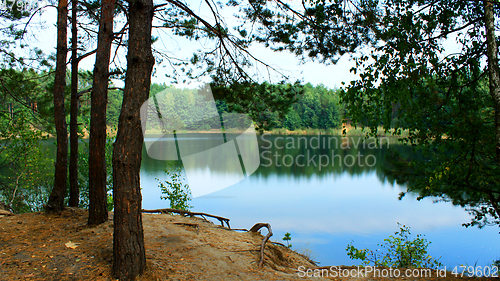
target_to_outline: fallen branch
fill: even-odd
[[[269,238],[273,235],[271,227],[272,226],[268,223],[257,223],[248,231],[251,232],[256,232],[262,228],[262,227],[266,227],[268,229],[268,233],[264,238],[261,244],[261,248],[260,250],[261,254],[261,258],[259,264],[259,268],[261,268],[263,264],[264,258],[264,249],[265,245]]]
[[[3,210],[0,209],[0,215],[9,216],[13,216],[16,214],[13,214],[13,213],[9,211]]]
[[[248,229],[240,228],[224,228],[225,230],[232,231],[239,231],[246,232],[250,231]]]
[[[145,213],[176,213],[184,215],[188,215],[191,217],[196,216],[200,216],[204,217],[205,216],[214,218],[220,221],[222,227],[223,225],[224,227],[224,222],[226,223],[228,228],[230,229],[229,219],[230,221],[230,219],[214,215],[204,213],[187,211],[168,208],[163,209],[147,210],[143,209],[142,212]]]
[[[277,245],[287,248],[289,248],[289,247],[279,242],[275,242],[271,241],[271,243]]]

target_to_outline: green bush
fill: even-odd
[[[289,248],[293,247],[291,246],[293,245],[288,242],[291,241],[292,237],[291,239],[291,234],[287,232],[282,239],[282,240],[286,241],[288,249]]]
[[[188,211],[192,206],[187,203],[192,200],[191,196],[191,192],[188,184],[184,183],[185,179],[182,175],[182,171],[180,167],[175,167],[172,172],[167,169],[165,171],[167,175],[170,179],[162,182],[157,178],[155,179],[159,182],[159,186],[163,194],[167,195],[159,198],[170,201],[170,208],[179,210],[183,210]]]
[[[15,213],[24,213],[28,212],[39,211],[43,209],[43,205],[48,199],[51,188],[53,185],[53,161],[50,157],[50,152],[44,145],[43,140],[47,139],[43,135],[41,131],[33,129],[29,121],[30,115],[26,112],[17,112],[17,117],[10,120],[10,113],[0,112],[0,202],[4,203]]]
[[[405,226],[398,223],[399,231],[397,231],[392,235],[385,239],[383,244],[378,244],[381,248],[381,249],[374,251],[367,249],[359,250],[352,245],[352,241],[347,246],[346,250],[349,257],[354,260],[358,259],[362,261],[362,265],[368,265],[372,263],[376,266],[380,266],[398,268],[436,268],[443,265],[439,261],[439,259],[435,260],[428,254],[427,249],[430,243],[419,234],[415,239],[411,240],[410,237],[411,236],[410,227]]]

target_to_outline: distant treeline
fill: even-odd
[[[304,85],[296,84],[270,84],[266,82],[259,84],[253,83],[227,87],[212,87],[214,94],[217,110],[219,114],[230,112],[248,113],[257,125],[265,129],[281,128],[289,130],[312,129],[332,129],[341,127],[343,109],[339,102],[339,90],[329,89],[322,85],[314,86],[309,83]],[[4,83],[4,88],[13,90],[0,90],[0,114],[4,117],[0,121],[0,127],[5,125],[17,116],[26,119],[35,127],[44,132],[54,134],[53,107],[53,78],[51,74],[28,71],[21,72],[13,69],[1,69],[0,74]],[[198,95],[199,89],[176,88],[165,84],[152,83],[151,88],[151,97],[167,89],[173,98],[159,102],[164,102],[163,106],[179,115],[179,121],[188,123],[195,118],[200,118],[196,114],[213,114],[213,110],[203,96]],[[90,89],[92,85],[92,72],[86,71],[79,71],[79,81],[80,101],[78,122],[82,133],[84,128],[88,129],[90,117]],[[108,92],[107,117],[107,126],[112,127],[117,127],[123,96],[122,91],[114,88]],[[186,129],[199,130],[208,130],[219,127],[220,121],[213,118],[210,122],[205,122],[198,124],[193,124]],[[70,86],[67,86],[65,99],[67,119],[69,125]],[[31,78],[26,83],[26,77]],[[71,75],[68,71],[68,80]],[[207,107],[205,111],[200,108]]]
[[[3,138],[8,138],[7,128],[19,120],[23,120],[29,124],[32,128],[37,129],[44,133],[55,134],[54,121],[53,88],[54,80],[52,73],[40,72],[38,73],[32,70],[19,71],[14,69],[0,69],[0,79],[2,83],[0,90],[0,136]],[[78,91],[80,92],[78,121],[80,133],[83,133],[82,129],[88,129],[90,118],[90,90],[92,86],[92,80],[93,74],[89,71],[80,71],[79,76]],[[117,126],[123,97],[123,92],[110,85],[115,89],[108,91],[107,122],[107,126]],[[68,71],[67,76],[68,82],[65,91],[65,109],[67,123],[69,124],[70,115],[70,83],[69,78],[72,75]],[[14,130],[13,134],[18,134]]]
[[[342,126],[343,110],[339,102],[338,89],[329,89],[322,85],[313,86],[309,83],[303,86],[303,94],[297,97],[297,101],[293,104],[284,118],[275,118],[276,128],[285,128],[289,130],[293,130],[310,128],[315,129],[326,129],[339,128]]]
[[[289,102],[289,106],[282,110],[271,111],[267,110],[246,110],[245,105],[246,100],[240,101],[230,101],[234,104],[228,104],[224,99],[216,99],[221,93],[214,93],[218,114],[233,112],[249,113],[254,121],[265,122],[271,128],[281,128],[292,130],[311,128],[316,129],[327,129],[340,128],[342,124],[343,110],[339,102],[338,90],[329,89],[322,85],[314,86],[309,83],[305,85],[294,85],[270,84],[264,83],[255,88],[241,90],[241,92],[264,91],[269,91],[268,95],[278,99],[285,95],[295,93]],[[190,121],[200,117],[195,114],[213,114],[213,110],[205,100],[199,89],[180,89],[162,84],[152,83],[151,88],[151,97],[155,97],[159,93],[166,90],[169,98],[159,95],[155,103],[168,114],[174,112],[179,116],[179,122],[192,124],[186,129],[201,130],[216,129],[218,120],[204,122],[197,127]],[[228,89],[232,96],[238,96],[238,92]],[[255,107],[253,101],[248,107]],[[155,124],[150,124],[149,129],[153,128]],[[216,92],[222,91],[219,87]]]

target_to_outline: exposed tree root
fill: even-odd
[[[142,213],[177,213],[182,215],[191,217],[196,216],[200,216],[206,219],[205,217],[211,217],[216,219],[220,221],[223,227],[225,222],[229,230],[244,231],[248,231],[245,229],[231,229],[229,222],[230,219],[218,216],[205,213],[180,210],[168,208],[162,209],[148,210],[142,209]],[[257,223],[247,232],[252,232],[257,233],[261,228],[265,227],[268,229],[268,233],[264,238],[261,244],[260,251],[261,259],[260,257],[259,268],[263,267],[262,266],[264,261],[264,251],[266,243],[273,234],[270,223]]]
[[[269,238],[273,235],[271,227],[272,226],[268,223],[257,223],[248,231],[251,232],[256,232],[262,228],[262,227],[266,227],[268,229],[268,233],[264,238],[261,244],[261,248],[260,250],[261,254],[261,258],[259,264],[259,268],[261,268],[263,264],[264,260],[264,249],[265,245]]]

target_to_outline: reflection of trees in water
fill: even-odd
[[[499,214],[500,207],[496,197],[500,180],[498,168],[493,157],[488,157],[487,153],[490,147],[479,145],[481,139],[471,141],[476,143],[472,144],[465,140],[462,148],[458,149],[455,144],[435,142],[431,145],[421,146],[417,157],[409,157],[403,154],[393,153],[392,160],[387,166],[386,173],[398,183],[406,185],[409,192],[418,194],[418,198],[431,197],[463,207],[472,215],[471,221],[462,225],[467,226],[477,226],[481,228],[486,225],[500,225]]]
[[[275,136],[266,136],[264,140],[258,136],[260,151],[247,151],[247,153],[259,153],[261,158],[261,165],[254,174],[266,178],[270,176],[307,177],[325,177],[334,174],[338,175],[346,173],[352,176],[358,176],[369,173],[375,172],[381,181],[389,180],[394,181],[383,174],[383,168],[388,149],[393,149],[407,153],[411,153],[411,148],[400,145],[395,139],[390,139],[391,144],[384,143],[379,147],[375,147],[374,140],[367,140],[355,138],[349,140],[354,143],[345,144],[346,139],[343,139],[339,136],[320,136],[319,146],[316,140],[311,141],[312,138],[318,138],[318,136],[277,136],[282,138],[277,140]],[[206,134],[192,135],[193,139],[189,140],[189,145],[193,146],[193,151],[201,151],[219,145],[220,140],[208,138]],[[165,161],[160,161],[150,158],[144,149],[142,168],[149,172],[162,172],[167,165]],[[212,171],[222,173],[231,173],[223,163],[215,163],[209,167],[205,166],[200,168],[208,168]],[[329,145],[324,143],[324,139],[332,141]],[[320,159],[322,165],[320,170]]]
[[[434,178],[429,178],[429,172],[424,172],[432,167],[432,161],[441,162],[461,151],[451,149],[441,152],[431,148],[425,153],[421,151],[414,152],[412,147],[400,144],[394,139],[387,145],[376,148],[366,145],[353,145],[341,147],[342,141],[338,135],[338,145],[327,145],[318,147],[315,142],[312,149],[309,141],[316,136],[267,136],[265,142],[260,136],[259,139],[261,163],[254,175],[265,179],[269,177],[298,178],[324,178],[346,174],[353,177],[374,173],[382,183],[398,184],[407,187],[409,191],[422,197],[429,196],[443,199],[466,208],[476,215],[475,221],[483,220],[482,224],[489,223],[482,214],[486,214],[493,218],[495,217],[491,204],[480,191],[466,193],[455,188],[457,182],[450,176],[456,176],[456,173],[448,174],[444,171],[435,173]],[[166,161],[159,161],[149,158],[144,150],[142,168],[149,172],[161,172],[167,167]],[[212,147],[216,145],[215,140],[207,138],[205,134],[203,138],[189,140],[194,147]],[[210,167],[210,171],[221,174],[229,174],[234,173],[221,163],[215,163]],[[319,155],[327,156],[329,163],[319,168]],[[442,185],[435,185],[432,190],[425,188],[433,181],[442,181]],[[308,164],[308,159],[315,156],[314,160]],[[482,173],[489,172],[485,168]],[[413,163],[409,169],[408,163]],[[209,168],[206,165],[199,168]],[[275,155],[279,155],[277,162]],[[179,161],[176,165],[182,165]],[[302,142],[297,141],[302,138]]]
[[[28,129],[23,133],[23,137],[9,140],[4,140],[0,142],[0,150],[2,150],[0,157],[0,203],[4,203],[7,207],[15,213],[22,213],[41,210],[43,205],[48,198],[53,182],[53,169],[54,165],[50,156],[53,156],[43,140],[42,141],[38,132],[33,132]]]
[[[384,159],[388,149],[396,149],[400,150],[406,148],[396,143],[396,139],[392,139],[390,144],[384,143],[376,148],[373,138],[365,140],[363,137],[356,137],[342,138],[339,136],[334,136],[338,141],[332,140],[332,136],[322,136],[328,141],[333,141],[325,143],[323,141],[318,147],[314,142],[312,146],[309,141],[316,136],[287,136],[282,142],[275,142],[275,138],[268,138],[272,143],[271,148],[268,142],[263,146],[268,149],[263,149],[261,143],[261,156],[264,155],[266,159],[261,158],[261,166],[256,173],[261,176],[266,177],[273,175],[284,175],[298,177],[318,177],[320,178],[333,175],[347,174],[353,176],[358,176],[369,173],[376,172],[378,176],[383,178],[382,168],[384,164]],[[299,138],[308,138],[308,144],[304,146],[304,142],[298,141]],[[296,138],[294,144],[291,144],[292,138]],[[346,139],[353,143],[345,144]],[[276,145],[283,148],[277,150]],[[289,165],[292,158],[294,163]],[[277,161],[275,155],[279,155]],[[320,169],[320,159],[322,164]]]

